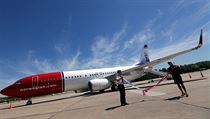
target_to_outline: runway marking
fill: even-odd
[[[165,95],[166,93],[154,91],[148,91],[146,94],[146,96],[156,96]],[[142,95],[143,97],[143,93],[141,91],[137,90],[128,90],[128,92],[130,92]]]

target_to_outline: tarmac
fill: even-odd
[[[49,96],[39,97],[33,99],[33,105],[25,106],[26,101],[18,101],[11,104],[0,104],[0,119],[152,119],[206,119],[210,119],[210,70],[205,70],[207,71],[202,71],[203,76],[202,78],[200,72],[196,72],[190,73],[192,78],[189,77],[189,73],[181,75],[185,81],[185,85],[189,93],[189,97],[180,97],[180,93],[177,87],[173,82],[173,80],[167,80],[162,82],[160,86],[155,87],[144,96],[141,95],[139,90],[131,87],[128,87],[126,91],[128,105],[124,106],[120,106],[119,97],[119,92],[115,92],[108,90],[103,93],[95,93],[93,94],[88,92],[82,93],[69,93],[57,94]],[[158,82],[148,83],[145,81],[141,81],[134,84],[142,89],[150,85],[153,85]]]

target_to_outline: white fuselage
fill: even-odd
[[[110,68],[92,69],[86,70],[68,71],[63,71],[64,85],[64,91],[75,90],[83,90],[88,89],[88,83],[89,81],[95,79],[99,79],[97,80],[103,79],[107,76],[114,74],[118,71],[116,70],[123,70],[121,71],[131,68],[135,66],[126,66],[124,67],[118,67]],[[143,75],[143,70],[141,71],[135,72],[131,72],[130,75],[127,75],[123,77],[129,80],[132,80],[138,78]]]

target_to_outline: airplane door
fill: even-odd
[[[33,78],[32,76],[32,87],[38,87],[38,76],[34,76]]]

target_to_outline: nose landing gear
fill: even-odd
[[[28,98],[28,102],[27,100],[26,105],[32,105],[32,101],[31,98]]]

